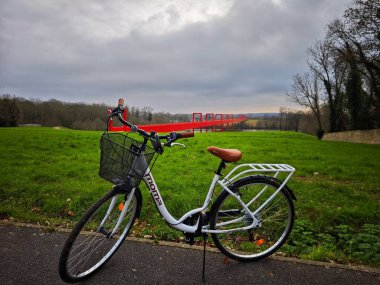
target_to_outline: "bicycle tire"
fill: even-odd
[[[254,217],[259,220],[259,225],[249,230],[243,230],[230,233],[212,233],[211,235],[214,242],[217,247],[222,253],[231,258],[236,260],[245,262],[256,261],[271,255],[281,247],[288,237],[292,229],[294,221],[294,207],[292,199],[287,187],[280,190],[280,192]],[[241,204],[231,195],[227,191],[223,191],[214,202],[211,211],[210,230],[222,230],[245,227],[252,224],[253,220],[250,216],[246,215]],[[265,189],[261,195],[248,207],[252,211],[259,206],[272,194],[280,187],[281,183],[269,177],[261,176],[251,176],[239,180],[233,184],[230,188],[235,194],[239,195],[240,199],[247,204],[250,201],[262,190]],[[230,222],[232,224],[220,224],[220,223]]]
[[[69,283],[75,283],[87,279],[95,273],[110,260],[112,256],[118,249],[125,239],[134,223],[135,219],[140,213],[142,202],[142,198],[140,190],[136,188],[130,203],[126,210],[126,214],[115,235],[111,235],[112,230],[116,224],[119,216],[124,206],[123,202],[127,199],[128,193],[123,188],[115,187],[96,202],[86,211],[74,227],[64,245],[59,260],[59,273],[62,280]],[[114,197],[115,202],[111,212],[102,227],[98,227],[102,221]]]

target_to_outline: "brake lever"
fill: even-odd
[[[175,143],[171,143],[171,146],[177,146],[175,145],[180,146],[184,148],[185,148],[185,145],[181,143],[177,143],[173,142]]]

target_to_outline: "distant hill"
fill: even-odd
[[[249,114],[244,114],[249,118],[254,118],[271,117],[279,117],[280,114],[278,113],[247,113]]]

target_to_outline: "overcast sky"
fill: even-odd
[[[130,106],[152,106],[155,112],[162,111],[174,113],[208,112],[219,113],[277,112],[280,106],[290,106],[285,94],[291,83],[292,76],[305,70],[306,49],[324,36],[326,26],[331,20],[342,17],[348,0],[223,0],[203,1],[139,0],[78,0],[74,1],[60,0],[0,0],[0,94],[10,94],[22,97],[46,100],[53,98],[69,102],[105,103],[115,105],[118,97],[123,97]]]

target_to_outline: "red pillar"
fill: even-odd
[[[215,114],[214,119],[215,117],[215,121],[222,120],[223,120],[223,114]],[[215,126],[215,131],[221,131],[222,129],[222,125],[221,125]],[[219,130],[218,127],[218,126],[219,126]]]
[[[196,116],[199,115],[199,122],[202,122],[202,115],[203,117],[202,113],[193,113],[192,120],[194,122],[196,122]],[[198,129],[201,131],[199,132],[202,132],[202,128]],[[194,133],[195,129],[193,129],[193,131]]]
[[[212,113],[206,113],[205,117],[205,121],[207,122],[212,121],[214,121],[214,114]],[[214,132],[214,126],[211,127],[212,132]],[[207,133],[209,128],[211,128],[207,126],[206,129],[206,131]]]

